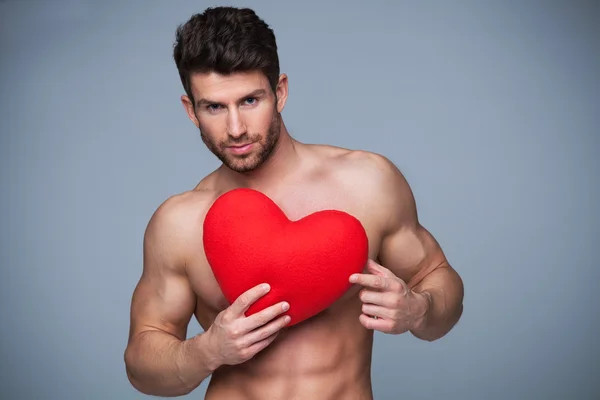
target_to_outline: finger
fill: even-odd
[[[369,274],[353,274],[350,278],[350,282],[358,284],[375,289],[382,290],[387,290],[390,283],[390,279],[380,276]]]
[[[364,314],[359,315],[359,320],[364,327],[368,329],[380,331],[384,333],[391,333],[393,326],[393,321],[386,319],[376,319]]]
[[[259,327],[263,326],[271,321],[280,314],[289,310],[289,304],[286,302],[281,302],[274,305],[268,307],[250,316],[245,318],[243,322],[243,328],[245,332],[249,332]]]
[[[273,342],[278,335],[280,331],[277,331],[277,332],[270,336],[265,339],[255,343],[246,349],[244,353],[245,353],[246,357],[245,358],[249,359],[264,349]]]
[[[365,315],[380,318],[378,319],[392,320],[394,316],[394,311],[388,308],[375,305],[371,304],[362,304],[362,311]]]
[[[392,309],[400,307],[402,304],[402,298],[396,294],[391,292],[377,292],[369,290],[363,289],[359,294],[359,298],[363,303],[376,305]]]
[[[250,306],[267,293],[268,293],[271,287],[267,284],[262,284],[254,287],[248,290],[241,295],[235,300],[231,306],[231,309],[236,316],[243,316]]]
[[[387,277],[391,277],[396,276],[390,270],[384,267],[378,263],[371,259],[369,259],[366,266],[368,271],[369,271],[376,275]]]
[[[248,333],[244,341],[246,346],[250,347],[257,343],[265,340],[277,333],[289,323],[291,319],[290,317],[286,315],[279,318],[260,328]]]

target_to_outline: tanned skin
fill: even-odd
[[[210,400],[309,399],[313,400],[372,399],[371,365],[374,330],[395,335],[409,332],[420,340],[433,341],[446,336],[462,315],[463,286],[461,278],[449,264],[438,242],[418,221],[415,201],[408,183],[393,163],[382,155],[332,146],[304,144],[291,137],[281,117],[288,95],[288,78],[283,73],[274,92],[261,72],[252,71],[224,76],[215,73],[195,74],[192,80],[194,101],[183,95],[182,102],[190,119],[200,130],[204,144],[224,163],[189,191],[171,197],[158,207],[145,231],[143,272],[132,297],[129,340],[125,355],[128,378],[134,387],[143,393],[166,397],[188,394],[210,377],[205,399]],[[255,301],[268,292],[261,285],[250,289],[230,305],[224,297],[205,258],[202,245],[202,226],[207,210],[222,193],[241,187],[260,190],[278,204],[290,219],[296,220],[319,210],[336,209],[350,213],[361,221],[369,239],[369,259],[363,273],[347,277],[353,285],[335,304],[315,317],[289,328],[284,317],[285,303],[275,305],[247,318],[243,313]],[[193,316],[205,330],[188,338],[187,327]]]

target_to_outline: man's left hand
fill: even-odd
[[[391,334],[400,334],[416,328],[422,323],[430,303],[429,298],[425,294],[413,292],[403,280],[399,278],[388,269],[369,259],[366,267],[369,274],[354,274],[349,278],[350,282],[364,286],[359,295],[362,302],[362,313],[359,318],[360,322],[368,329],[372,329]]]

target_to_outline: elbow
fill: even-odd
[[[429,342],[433,342],[443,338],[451,332],[460,320],[464,309],[462,301],[457,305],[454,313],[449,317],[439,322],[434,326],[428,326],[427,329],[423,329],[416,331],[411,331],[412,334],[417,338],[421,340]]]
[[[136,378],[135,374],[128,368],[126,368],[127,377],[132,387],[142,394],[149,396],[166,397],[164,398],[172,397],[176,397],[188,395],[192,392],[193,388],[180,387],[167,389],[163,387],[157,387],[148,383],[141,379]]]
[[[124,360],[126,375],[128,380],[134,389],[145,395],[153,395],[153,393],[144,386],[142,381],[138,378],[136,374],[135,361],[135,357],[132,350],[128,347],[124,354]]]
[[[124,352],[124,360],[126,375],[132,387],[142,394],[149,396],[168,397],[176,397],[188,395],[196,388],[194,387],[186,386],[182,384],[176,387],[170,386],[172,387],[157,386],[156,384],[157,380],[148,377],[144,377],[144,373],[140,368],[141,360],[136,356],[134,351],[129,348]]]
[[[433,342],[438,340],[445,336],[445,333],[438,333],[440,332],[435,333],[427,332],[429,333],[424,333],[410,332],[414,335],[413,336],[420,340],[422,340],[428,342]]]
[[[133,388],[137,390],[139,392],[145,395],[153,395],[155,394],[151,391],[146,389],[140,381],[136,379],[135,375],[132,372],[130,368],[126,367],[126,373],[128,380]]]

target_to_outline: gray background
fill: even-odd
[[[466,284],[465,315],[449,336],[430,344],[408,336],[376,335],[373,372],[376,399],[591,399],[600,397],[597,299],[599,218],[595,206],[599,204],[600,96],[600,3],[567,0],[560,2],[345,2],[336,7],[332,1],[261,1],[233,4],[251,6],[276,30],[282,68],[290,76],[290,98],[283,115],[293,135],[301,141],[360,148],[385,154],[403,170],[415,193],[422,223],[435,234]],[[165,198],[190,188],[217,165],[178,101],[183,91],[170,55],[176,26],[213,3],[194,1],[0,1],[0,80],[1,261],[0,290],[1,351],[0,398],[6,399],[143,399],[127,382],[122,357],[127,337],[130,296],[140,274],[142,234],[153,211]],[[203,398],[204,384],[188,398]],[[190,335],[199,331],[198,324],[191,322]]]

